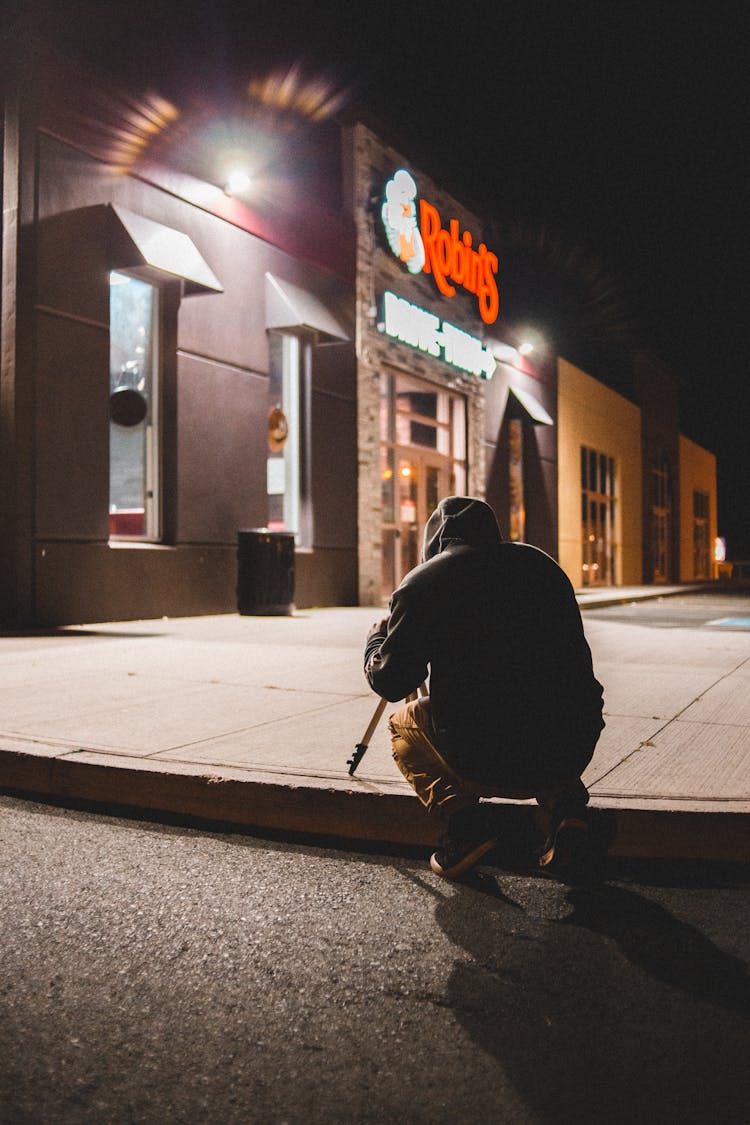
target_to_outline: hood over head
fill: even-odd
[[[489,552],[503,541],[493,510],[483,501],[472,497],[452,496],[441,500],[425,526],[422,555],[423,562],[442,552],[449,543],[460,543]]]

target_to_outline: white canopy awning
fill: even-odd
[[[279,330],[306,329],[317,333],[326,340],[346,341],[350,338],[337,319],[319,299],[308,291],[266,272],[265,276],[266,284],[266,328]]]
[[[511,385],[510,390],[534,422],[546,425],[554,425],[554,421],[539,401],[530,393]]]
[[[119,205],[111,204],[111,209],[127,238],[128,246],[123,260],[117,268],[130,268],[147,276],[149,271],[165,274],[184,281],[185,294],[205,292],[223,292],[223,287],[201,255],[192,240],[184,233],[135,213]]]

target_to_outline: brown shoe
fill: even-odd
[[[460,810],[450,817],[447,831],[430,860],[431,869],[437,874],[448,879],[458,879],[472,868],[497,842],[497,837],[484,810],[478,804]]]

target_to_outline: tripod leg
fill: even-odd
[[[371,738],[381,718],[387,703],[387,699],[381,698],[377,704],[376,709],[363,737],[362,742],[357,744],[351,758],[347,760],[349,776],[353,775],[368,747]]]
[[[347,760],[349,776],[353,775],[368,748],[371,739],[377,727],[387,703],[382,697],[377,704],[376,709],[360,743],[356,744],[351,758]],[[407,703],[428,695],[426,684],[423,682],[417,691],[409,693],[406,698]]]

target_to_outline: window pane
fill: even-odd
[[[595,450],[589,450],[589,482],[588,486],[591,491],[598,491],[597,468],[598,459]]]
[[[454,495],[464,495],[466,492],[466,471],[465,462],[454,462],[452,468],[450,480],[450,493]]]
[[[111,272],[110,278],[110,533],[115,536],[158,537],[158,390],[156,364],[156,314],[158,293],[154,286],[121,273]]]
[[[451,452],[450,443],[450,429],[446,426],[441,426],[436,430],[437,442],[437,451],[444,456],[450,456]]]
[[[453,457],[464,462],[466,458],[466,415],[464,398],[455,397],[451,399],[451,428],[452,450]]]
[[[402,413],[398,413],[395,419],[395,439],[398,444],[410,444],[411,430],[411,425],[409,417]]]
[[[433,449],[437,449],[437,429],[427,424],[420,422],[412,421],[410,430],[411,444]]]
[[[436,509],[440,498],[439,491],[439,469],[435,466],[426,466],[425,491],[426,516],[429,517]]]
[[[289,427],[289,437],[284,447],[285,478],[284,483],[284,520],[287,531],[300,532],[299,512],[300,492],[300,466],[299,461],[300,439],[300,345],[297,337],[284,335],[283,340],[283,401]]]
[[[271,333],[269,352],[270,356],[269,391],[271,407],[282,411],[286,421],[287,435],[283,444],[268,460],[268,526],[274,530],[283,530],[295,533],[297,543],[301,543],[309,536],[309,528],[303,516],[302,484],[303,476],[301,437],[302,422],[301,365],[301,347],[299,339],[291,334]]]
[[[416,523],[418,517],[417,513],[418,467],[414,462],[402,459],[399,463],[399,521],[407,523]]]
[[[409,391],[410,392],[398,392],[398,409],[429,418],[437,419],[437,401],[438,397],[437,393]]]
[[[394,454],[392,449],[381,447],[381,469],[383,520],[386,523],[394,522]]]
[[[386,597],[397,585],[395,560],[396,542],[396,533],[394,529],[383,529],[382,548],[382,589]]]

